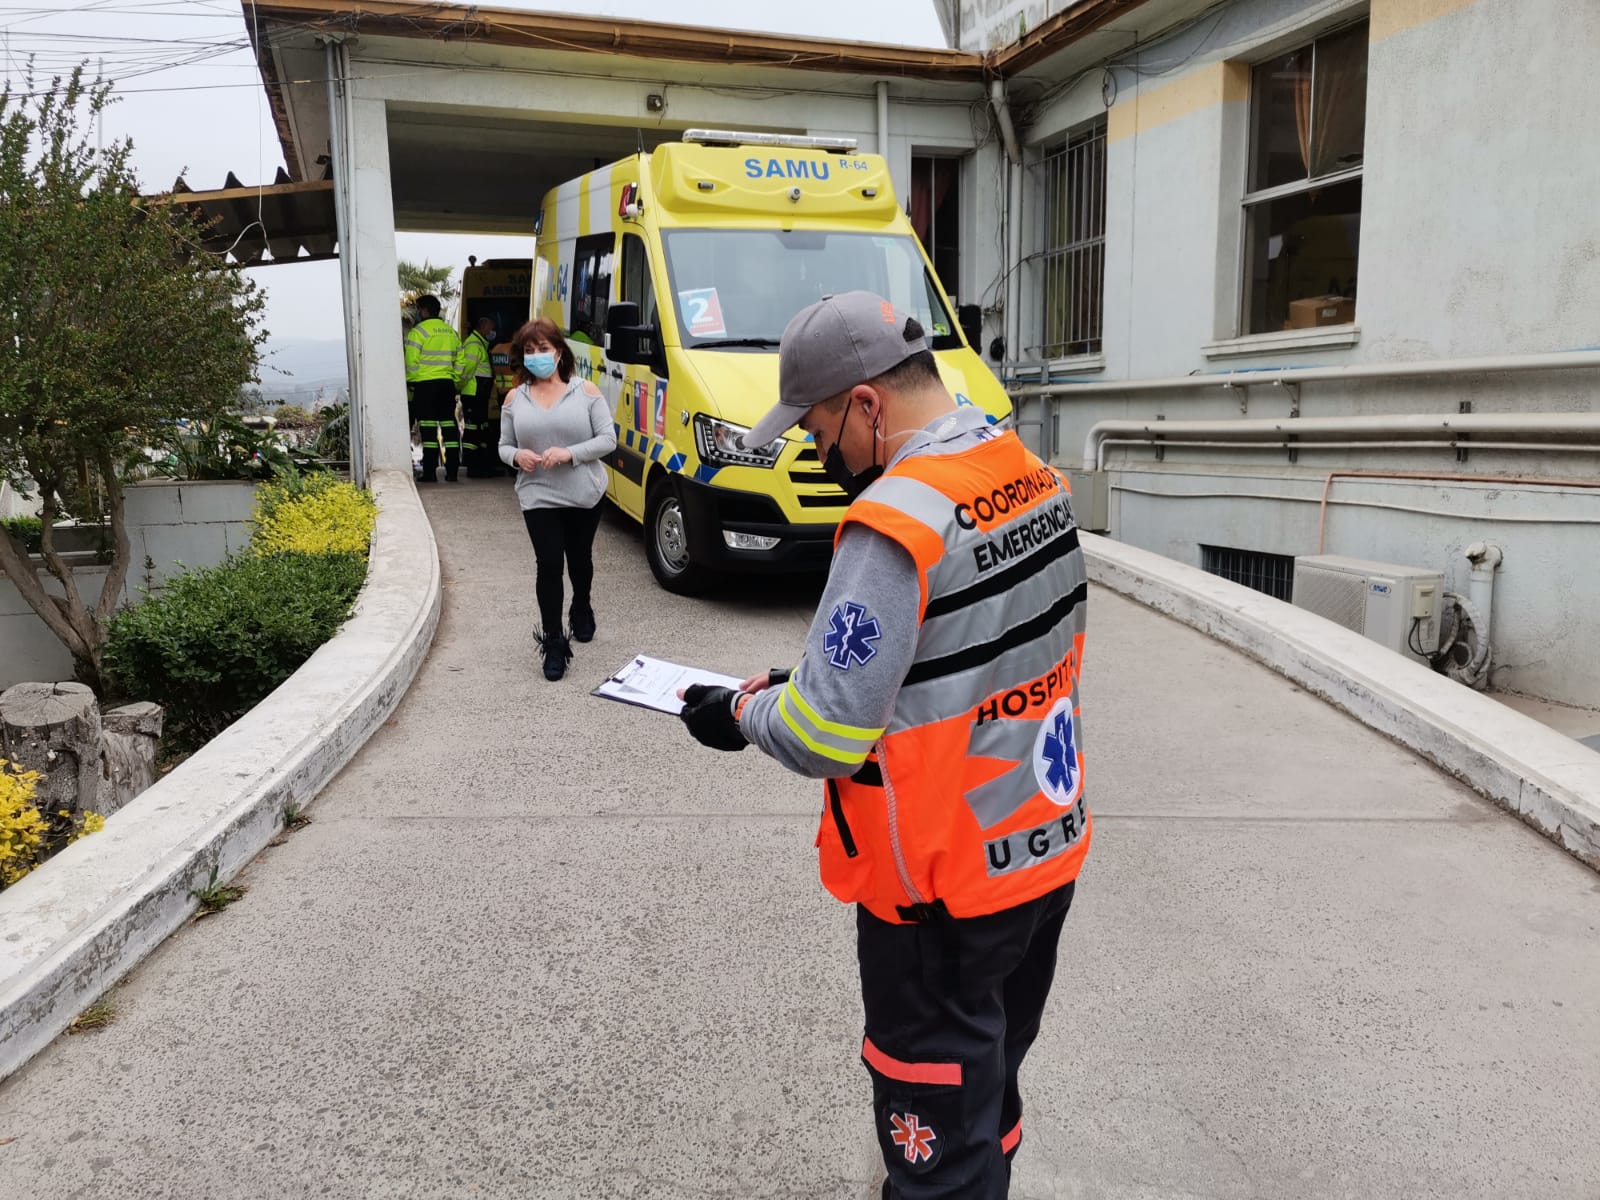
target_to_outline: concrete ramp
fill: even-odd
[[[635,651],[651,651],[737,673],[790,662],[802,641],[816,588],[742,584],[714,602],[668,597],[651,583],[636,532],[610,519],[599,534],[598,640],[578,649],[567,681],[545,683],[533,650],[532,556],[507,482],[475,481],[425,492],[444,563],[444,612],[431,655],[401,707],[311,808],[314,821],[247,869],[242,901],[174,936],[114,992],[119,1017],[105,1031],[61,1039],[0,1089],[0,1197],[62,1198],[445,1197],[866,1200],[876,1179],[849,914],[815,880],[816,789],[756,754],[702,751],[669,718],[592,699],[588,689]],[[1091,597],[1085,711],[1096,832],[1043,1034],[1024,1070],[1025,1131],[1013,1196],[1035,1200],[1591,1198],[1600,1193],[1600,1158],[1592,1128],[1600,1071],[1600,887],[1594,872],[1460,784],[1272,672],[1176,623],[1098,588]]]

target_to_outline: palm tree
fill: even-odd
[[[418,296],[429,294],[436,296],[446,306],[460,295],[459,285],[452,282],[453,268],[447,265],[436,267],[426,261],[420,265],[401,260],[398,264],[398,283],[402,310],[412,309]]]

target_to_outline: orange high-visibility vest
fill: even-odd
[[[916,655],[898,694],[889,726],[866,761],[851,777],[828,780],[818,842],[822,882],[840,900],[860,903],[886,922],[919,921],[942,913],[968,918],[1014,907],[1076,879],[1091,840],[1091,824],[1083,793],[1084,765],[1078,697],[1087,580],[1066,482],[1007,432],[959,454],[913,456],[896,463],[851,506],[844,517],[894,539],[910,553],[920,574],[922,606]]]

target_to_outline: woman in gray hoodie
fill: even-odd
[[[610,406],[596,385],[574,378],[574,356],[557,324],[542,316],[525,324],[511,339],[518,383],[502,407],[499,454],[503,462],[517,470],[515,487],[536,559],[536,594],[542,627],[534,632],[543,652],[545,677],[552,681],[561,679],[571,658],[571,642],[562,627],[563,561],[573,587],[569,635],[581,643],[591,641],[597,626],[590,598],[593,575],[592,549],[606,488],[604,458],[616,448],[616,438]]]

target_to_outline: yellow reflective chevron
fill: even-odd
[[[863,762],[884,730],[856,727],[822,719],[807,703],[792,678],[780,693],[777,707],[781,718],[793,733],[813,752],[842,764],[855,765]]]

